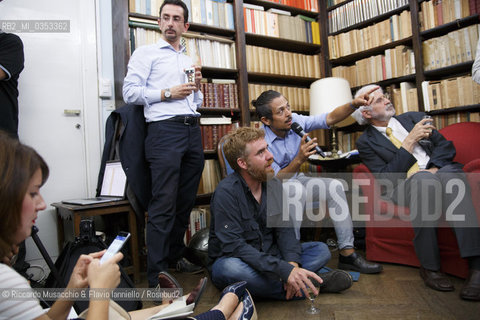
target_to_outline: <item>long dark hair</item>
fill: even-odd
[[[21,214],[23,202],[26,193],[31,179],[37,170],[41,168],[42,174],[42,185],[47,179],[49,174],[49,170],[47,165],[43,158],[32,148],[21,143],[4,132],[0,130],[0,234],[0,259],[10,252],[14,241],[14,236],[21,223]]]

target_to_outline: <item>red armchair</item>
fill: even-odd
[[[390,210],[394,210],[395,227],[387,227],[383,221],[383,226],[379,227],[378,222],[371,221],[366,223],[366,254],[368,260],[396,263],[414,266],[420,266],[414,250],[413,243],[414,233],[410,223],[402,221],[398,218],[399,213],[408,214],[409,208],[397,206],[390,202],[379,198],[379,186],[375,184],[375,180],[372,174],[365,165],[361,164],[354,169],[354,179],[367,179],[370,183],[366,185],[360,185],[362,193],[367,199],[367,203],[363,204],[365,213],[372,217],[377,209],[376,215],[386,214]],[[477,215],[480,222],[480,123],[466,122],[450,125],[440,130],[443,136],[454,143],[457,152],[454,161],[464,164],[464,172],[477,174],[469,175],[469,180]],[[443,227],[438,229],[438,240],[441,258],[442,271],[451,274],[464,278],[468,277],[468,268],[467,261],[461,258],[459,252],[455,236],[451,228]]]

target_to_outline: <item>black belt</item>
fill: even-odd
[[[170,121],[183,123],[185,125],[191,125],[193,126],[198,124],[199,122],[199,118],[201,117],[195,116],[174,116],[174,117],[163,120],[166,121]]]

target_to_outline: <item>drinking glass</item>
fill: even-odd
[[[307,296],[310,301],[310,305],[308,309],[305,311],[309,314],[318,314],[320,313],[320,309],[314,306],[314,303],[316,296],[313,291],[310,287],[307,287]],[[311,279],[312,282],[316,284],[317,283],[316,281]],[[320,288],[318,286],[317,288],[318,292]]]
[[[427,138],[424,138],[420,140],[419,139],[418,143],[423,146],[427,146],[431,145],[431,141]],[[427,115],[423,116],[423,119],[429,119],[431,120],[425,123],[426,124],[433,124],[433,119],[430,115]]]

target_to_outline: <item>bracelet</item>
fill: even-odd
[[[357,110],[358,108],[354,106],[352,102],[350,102],[349,107],[350,105],[350,108],[354,109],[352,110]]]

